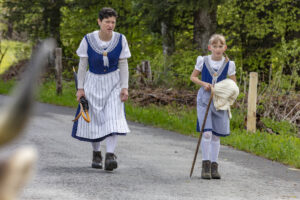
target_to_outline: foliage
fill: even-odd
[[[295,39],[299,44],[299,39],[296,39],[300,28],[297,22],[297,17],[300,11],[298,4],[300,3],[294,0],[260,1],[258,0],[254,1],[248,0],[244,1],[238,0],[228,0],[225,4],[219,5],[218,14],[218,22],[222,28],[221,27],[221,32],[228,36],[228,43],[232,46],[237,46],[240,52],[241,66],[243,71],[255,71],[260,72],[262,81],[268,78],[270,71],[270,65],[273,69],[273,64],[274,60],[284,60],[286,64],[289,61],[295,61],[290,51],[294,51],[292,47]],[[281,49],[285,42],[289,47],[289,52],[285,52],[278,57],[275,52],[283,52]],[[296,56],[299,55],[299,50],[295,50]],[[286,73],[291,75],[291,72],[284,72]]]
[[[37,98],[40,102],[49,103],[57,105],[73,107],[76,107],[78,104],[76,100],[75,93],[76,95],[75,83],[73,82],[69,82],[63,81],[63,90],[62,95],[56,95],[56,86],[55,81],[50,80],[43,83],[41,86],[39,94]]]
[[[15,41],[2,40],[0,44],[1,45],[1,49],[6,49],[7,47],[7,51],[1,63],[0,68],[0,74],[1,74],[8,68],[12,65],[17,63],[19,61],[30,57],[31,51],[31,45],[30,43],[26,43]]]
[[[230,137],[223,138],[222,142],[224,144],[232,146],[238,149],[253,153],[257,155],[265,157],[271,160],[278,161],[287,164],[292,165],[300,169],[300,139],[298,138],[287,135],[280,135],[274,136],[267,133],[257,131],[256,133],[249,133],[245,131],[242,131],[238,129],[234,129]]]
[[[283,121],[277,122],[269,118],[263,118],[262,120],[265,125],[281,135],[293,136],[297,136],[297,130],[296,126],[293,125],[287,121]]]
[[[3,2],[1,6],[2,8],[2,16],[7,22],[11,29],[21,33],[24,32],[28,33],[32,40],[43,39],[47,37],[54,37],[57,41],[59,45],[61,44],[60,40],[59,29],[61,18],[60,8],[64,5],[64,0],[56,1],[41,0],[32,2],[33,1],[26,1],[8,0]],[[10,35],[13,33],[8,33],[6,34]]]

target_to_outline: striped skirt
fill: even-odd
[[[230,134],[230,122],[228,112],[227,110],[219,110],[217,111],[212,101],[209,109],[206,121],[204,128],[204,132],[207,131],[212,131],[213,134],[217,136],[221,136],[222,137],[231,135]],[[205,115],[208,104],[210,97],[211,92],[209,91],[205,91],[203,87],[201,87],[198,92],[197,99],[197,131],[200,132],[201,130]]]
[[[104,140],[107,137],[113,135],[126,135],[126,133],[130,132],[126,121],[125,114],[124,103],[120,99],[120,91],[121,93],[119,70],[106,74],[95,74],[88,71],[85,78],[85,82],[84,86],[85,96],[88,101],[89,105],[89,112],[91,120],[89,124],[81,117],[74,123],[72,133],[72,137],[80,140],[85,141],[95,142]],[[80,109],[78,105],[77,111],[75,117],[79,112]]]

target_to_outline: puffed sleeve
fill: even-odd
[[[228,76],[231,76],[236,74],[236,69],[235,62],[234,61],[230,61],[228,71]]]
[[[85,38],[83,38],[76,52],[76,54],[80,57],[88,57],[87,50],[88,48],[87,43]]]
[[[126,37],[122,34],[122,49],[119,59],[121,59],[130,58],[131,56],[131,55],[128,44]]]
[[[203,65],[204,60],[202,56],[198,56],[197,59],[195,67],[195,69],[201,72],[202,71]]]

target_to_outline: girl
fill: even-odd
[[[105,169],[111,171],[117,168],[117,164],[116,157],[114,153],[117,141],[117,135],[126,135],[129,131],[124,112],[124,103],[128,98],[128,64],[127,59],[131,56],[125,36],[114,31],[117,15],[116,11],[111,8],[104,8],[99,12],[98,23],[100,29],[87,34],[82,40],[79,47],[76,52],[80,59],[78,71],[78,83],[77,100],[79,101],[80,97],[85,96],[89,103],[89,108],[91,120],[89,124],[81,118],[73,124],[72,136],[78,140],[91,142],[93,149],[93,153],[92,168],[102,168],[102,157],[100,149],[100,142],[106,139],[106,146]],[[89,72],[86,71],[89,65]],[[77,117],[79,107],[76,114]]]
[[[212,86],[215,83],[225,79],[228,77],[236,82],[235,71],[235,63],[232,61],[228,61],[227,56],[223,56],[227,48],[224,36],[219,34],[215,34],[209,39],[208,50],[211,51],[211,55],[205,56],[198,56],[194,71],[193,72],[190,77],[191,81],[198,85],[203,86],[198,90],[197,101],[197,131],[200,132],[200,127],[202,125],[209,100]],[[220,179],[221,177],[218,171],[218,158],[220,147],[220,136],[227,136],[230,134],[229,125],[229,119],[227,111],[221,110],[217,111],[213,103],[210,106],[201,141],[202,161],[202,167],[201,178],[206,179]],[[201,72],[201,81],[198,77]]]

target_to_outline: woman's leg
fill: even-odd
[[[106,138],[106,152],[109,153],[114,153],[117,143],[117,135],[112,135],[114,136],[110,136]]]
[[[91,142],[93,149],[93,151],[100,151],[100,142]]]
[[[105,170],[112,171],[117,168],[118,165],[116,159],[117,158],[114,153],[116,145],[117,145],[117,135],[112,135],[114,136],[107,137],[106,140],[106,148],[105,165]]]
[[[91,142],[93,149],[93,155],[92,164],[92,168],[95,168],[102,169],[102,157],[100,149],[100,142]]]

